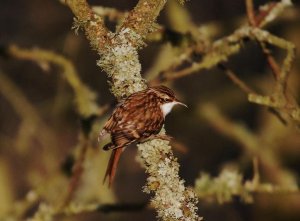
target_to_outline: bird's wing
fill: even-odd
[[[100,132],[98,136],[98,141],[100,142],[103,138],[105,136],[109,133],[111,133],[112,130],[116,123],[113,119],[113,116],[111,116],[105,124],[103,128]]]
[[[109,132],[110,132],[115,125],[116,123],[114,119],[113,114],[107,121],[104,126],[103,129]]]
[[[111,132],[117,129],[118,125],[124,121],[126,116],[125,116],[127,112],[124,110],[126,107],[126,103],[122,102],[117,105],[112,114],[106,123],[105,122],[104,128],[106,131]]]

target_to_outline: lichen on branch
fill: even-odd
[[[174,219],[175,220],[184,220],[189,221],[194,220],[198,220],[199,218],[196,213],[197,209],[196,205],[197,201],[195,194],[191,189],[185,188],[183,180],[179,178],[179,165],[176,158],[175,159],[168,141],[156,139],[138,145],[139,155],[148,175],[146,186],[144,188],[144,192],[149,193],[153,192],[154,196],[151,201],[152,206],[157,210],[158,216],[164,220]],[[162,156],[159,158],[156,156]]]
[[[111,79],[110,84],[112,93],[119,99],[129,96],[131,94],[146,88],[146,83],[142,78],[140,73],[141,71],[141,66],[139,62],[137,48],[133,46],[132,42],[136,42],[141,41],[140,35],[138,35],[129,28],[122,28],[119,33],[115,35],[112,39],[112,46],[108,48],[105,54],[100,54],[101,56],[97,64],[104,70]]]

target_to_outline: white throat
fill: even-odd
[[[178,104],[178,102],[174,101],[175,102],[171,102],[161,105],[161,109],[163,113],[164,118],[169,112],[170,114],[170,112],[172,109],[174,105]]]

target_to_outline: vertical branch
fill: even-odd
[[[92,45],[96,45],[96,49],[100,57],[98,64],[107,74],[110,79],[111,90],[117,99],[120,99],[138,91],[145,89],[147,86],[145,81],[141,76],[141,66],[138,57],[138,50],[143,44],[143,40],[147,33],[153,31],[153,24],[166,2],[166,0],[154,0],[150,1],[144,0],[140,0],[134,9],[130,12],[121,25],[117,33],[108,33],[101,18],[95,16],[87,4],[84,0],[75,0],[71,1],[67,1],[67,3],[79,21],[84,29],[86,34]],[[200,219],[196,213],[197,209],[195,205],[197,201],[195,194],[184,186],[184,181],[180,179],[178,174],[179,170],[179,165],[172,152],[171,147],[168,142],[159,139],[155,139],[138,145],[139,153],[141,161],[149,175],[145,189],[146,193],[154,192],[154,196],[152,202],[158,213],[158,216],[163,220],[198,220]],[[91,18],[98,20],[90,23]],[[104,47],[103,42],[108,42]]]
[[[186,220],[184,221],[200,220],[196,212],[197,210],[196,203],[197,205],[197,199],[194,192],[184,186],[184,181],[179,176],[179,164],[174,156],[168,141],[156,139],[138,145],[139,155],[148,175],[147,184],[144,188],[144,192],[149,193],[153,192],[155,196],[151,199],[151,203],[158,213],[158,217],[162,218],[162,220]]]

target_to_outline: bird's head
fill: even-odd
[[[188,106],[181,102],[176,98],[176,97],[174,92],[169,88],[165,86],[161,85],[160,86],[156,86],[148,88],[155,94],[155,95],[162,111],[164,116],[165,116],[171,111],[174,106],[178,104],[186,107]]]

